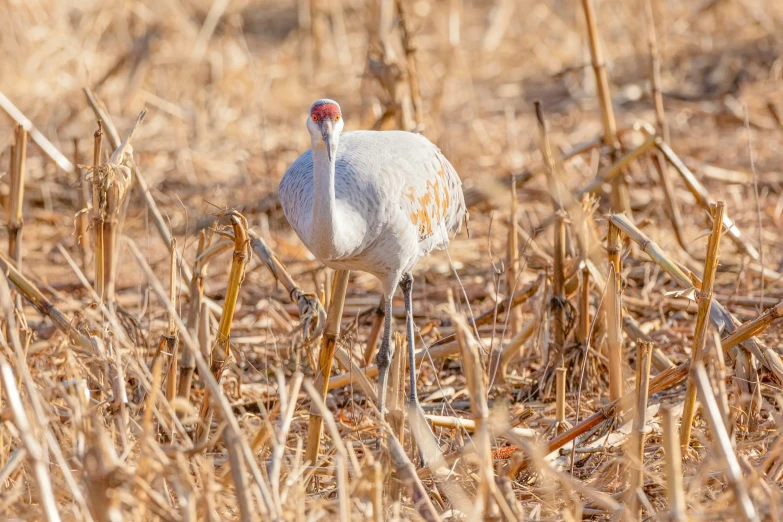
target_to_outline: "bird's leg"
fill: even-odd
[[[406,330],[407,336],[410,380],[409,403],[421,409],[418,398],[416,386],[417,376],[415,360],[415,351],[414,328],[412,313],[412,287],[413,279],[410,273],[404,273],[400,281],[400,286],[403,293],[406,318]]]
[[[432,433],[429,423],[425,421],[424,412],[419,401],[416,387],[417,377],[417,372],[415,356],[414,324],[412,310],[412,289],[413,279],[411,273],[404,273],[399,283],[403,294],[405,307],[409,366],[410,379],[409,406],[415,407],[421,415],[421,419],[426,427],[430,429],[430,435],[436,440],[434,433]],[[426,464],[427,460],[419,445],[419,451],[423,464]]]
[[[379,402],[378,406],[382,421],[385,417],[385,406],[386,400],[389,369],[392,356],[392,345],[391,341],[392,327],[392,311],[393,291],[391,295],[386,296],[384,303],[384,329],[380,348],[376,357],[376,362],[378,370],[378,394]],[[376,449],[380,449],[380,443],[381,439],[379,435]]]

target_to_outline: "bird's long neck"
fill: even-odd
[[[312,147],[314,187],[310,236],[310,242],[316,256],[320,258],[331,259],[339,255],[339,221],[337,213],[335,191],[335,154],[330,161],[325,148],[321,143]]]

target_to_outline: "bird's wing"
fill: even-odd
[[[426,142],[426,147],[414,147],[415,154],[422,156],[414,159],[416,168],[405,171],[400,203],[406,216],[417,230],[420,246],[424,254],[429,253],[432,249],[443,248],[448,244],[449,238],[458,232],[465,214],[465,206],[461,181],[454,168],[435,146],[420,135],[415,138]]]
[[[339,141],[335,178],[335,194],[343,221],[360,222],[364,231],[353,251],[360,252],[378,240],[391,220],[398,225],[408,225],[416,231],[421,255],[446,246],[450,237],[458,231],[465,215],[465,206],[460,179],[453,167],[434,144],[421,135],[399,131],[355,131],[345,133]],[[289,169],[280,184],[278,192],[286,217],[302,239],[309,224],[309,210],[312,205],[313,192],[312,155],[308,150]]]
[[[303,237],[309,221],[309,210],[312,205],[313,192],[312,188],[313,170],[312,151],[308,148],[289,168],[280,182],[278,189],[278,195],[282,208],[287,219],[301,239]]]

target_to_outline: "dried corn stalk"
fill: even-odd
[[[112,305],[114,300],[114,292],[116,272],[116,235],[121,223],[121,210],[132,181],[132,170],[133,152],[130,142],[136,130],[146,115],[145,109],[139,115],[123,141],[113,153],[107,163],[101,163],[102,130],[100,125],[95,137],[94,166],[79,166],[90,171],[89,177],[92,181],[92,211],[94,230],[95,272],[95,289],[102,302]]]

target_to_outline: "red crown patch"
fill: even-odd
[[[315,116],[319,119],[333,119],[337,116],[340,116],[340,111],[339,107],[334,104],[329,103],[325,103],[320,105],[314,106],[311,111],[311,115]]]

